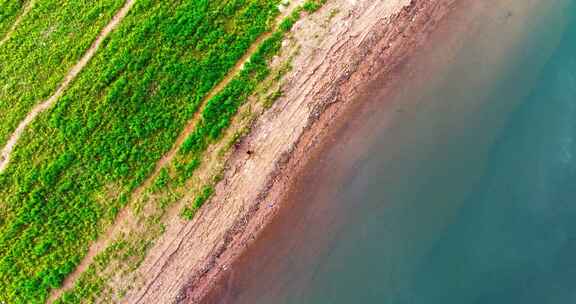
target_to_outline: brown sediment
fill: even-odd
[[[226,275],[229,269],[271,220],[279,214],[279,206],[288,204],[288,196],[297,175],[304,170],[314,154],[336,123],[346,123],[346,113],[371,80],[384,75],[393,75],[413,53],[425,42],[436,25],[453,7],[457,0],[426,0],[366,1],[334,0],[328,2],[319,14],[326,17],[339,10],[330,27],[319,33],[320,39],[309,38],[314,35],[303,21],[295,25],[293,34],[302,46],[302,51],[292,64],[297,68],[288,75],[283,97],[254,124],[252,133],[244,139],[238,150],[228,162],[225,177],[218,185],[211,203],[204,206],[191,222],[176,221],[169,223],[164,234],[151,250],[138,271],[143,279],[143,285],[127,293],[125,303],[189,303],[210,302],[210,293]],[[252,151],[250,156],[245,151]]]
[[[199,303],[228,303],[224,296],[231,291],[226,289],[232,276],[232,272],[236,267],[243,268],[235,263],[250,263],[242,260],[248,246],[256,240],[270,223],[278,216],[290,211],[280,208],[268,209],[265,203],[271,201],[286,208],[293,203],[292,198],[302,199],[301,189],[311,189],[310,185],[301,185],[308,182],[315,176],[307,171],[317,170],[322,157],[323,145],[329,145],[338,135],[334,133],[350,122],[351,115],[355,115],[359,99],[365,92],[370,90],[370,82],[378,78],[385,78],[392,89],[392,83],[404,64],[427,39],[440,20],[454,8],[457,0],[442,0],[436,1],[414,0],[388,19],[380,20],[371,28],[367,29],[363,38],[352,52],[343,52],[340,58],[349,59],[349,68],[343,71],[339,77],[328,79],[317,92],[315,103],[305,129],[291,152],[285,156],[271,176],[271,182],[259,197],[259,202],[237,225],[228,238],[230,243],[223,245],[219,256],[214,257],[212,268],[192,280],[181,295],[182,302]],[[338,175],[343,172],[331,172],[331,174]],[[340,180],[334,177],[330,180]],[[335,58],[340,54],[336,53]]]

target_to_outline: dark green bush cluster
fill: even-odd
[[[189,220],[193,218],[196,212],[211,196],[214,192],[214,187],[212,186],[205,186],[202,190],[199,195],[196,196],[194,200],[192,205],[190,206],[185,207],[183,211],[182,212],[183,217]]]
[[[159,173],[159,174],[156,178],[151,188],[152,192],[158,191],[165,187],[168,183],[170,179],[169,173],[167,168],[162,168]]]
[[[112,220],[128,199],[130,194],[153,170],[157,162],[171,147],[186,123],[198,109],[203,98],[227,73],[243,55],[256,38],[269,29],[271,22],[277,14],[278,0],[184,0],[180,1],[142,0],[137,2],[129,14],[53,109],[38,117],[21,139],[12,156],[12,162],[0,177],[0,300],[9,303],[32,303],[44,301],[50,289],[58,287],[84,256],[91,242],[96,239],[102,228],[103,220]],[[219,101],[234,103],[233,108],[222,107],[213,101],[203,116],[205,130],[201,134],[211,140],[217,138],[235,111],[236,103],[227,97]],[[75,302],[92,292],[89,285],[68,294],[66,299]],[[261,68],[266,59],[255,57],[250,74],[263,72]],[[228,94],[246,92],[243,79],[227,90]],[[185,165],[183,172],[192,172],[199,164],[199,159]],[[157,182],[159,187],[166,181],[160,178]],[[50,61],[47,56],[38,62]]]
[[[319,9],[327,0],[307,0],[303,5],[298,7],[292,12],[290,16],[286,17],[281,23],[278,30],[285,32],[290,30],[293,26],[300,18],[303,11],[308,13],[312,13]]]
[[[323,4],[325,4],[327,0],[307,0],[302,7],[303,10],[309,13],[312,13],[316,11],[320,8],[321,8]]]

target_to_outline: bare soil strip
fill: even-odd
[[[203,99],[199,109],[187,123],[185,127],[177,138],[172,147],[157,163],[154,170],[139,187],[135,189],[131,196],[132,201],[137,200],[159,175],[162,169],[172,161],[177,154],[182,144],[194,130],[201,117],[201,114],[207,102],[219,93],[239,74],[243,67],[249,60],[251,56],[255,53],[262,42],[271,36],[273,32],[268,32],[257,38],[257,39],[224,78],[214,87],[210,91]],[[47,303],[51,303],[68,290],[72,288],[82,273],[86,271],[96,256],[106,248],[120,233],[130,231],[137,228],[138,223],[130,208],[126,207],[120,211],[113,224],[91,245],[88,252],[74,271],[67,276],[63,283],[61,288],[53,290]],[[277,19],[277,23],[283,19],[294,8],[304,0],[298,0],[291,3],[289,7],[284,10]]]
[[[5,34],[3,38],[0,41],[0,46],[1,46],[10,38],[12,34],[16,29],[18,27],[22,20],[28,13],[34,5],[36,1],[37,0],[30,0],[26,5],[21,13],[19,14],[14,22],[10,28]]]
[[[127,14],[136,1],[134,0],[127,0],[124,5],[100,33],[91,46],[83,56],[68,73],[53,95],[46,100],[35,106],[20,123],[17,128],[10,137],[7,143],[0,153],[0,174],[4,171],[9,162],[11,153],[28,125],[42,112],[52,107],[57,100],[62,96],[64,92],[95,54],[104,40],[119,24]]]

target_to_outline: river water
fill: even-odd
[[[307,173],[301,177],[288,206],[233,269],[211,302],[220,303],[314,303],[414,303],[418,304],[481,303],[576,303],[576,0],[517,0],[463,1],[463,5],[443,23],[431,41],[407,65],[393,93],[384,89],[386,79],[376,80],[347,125],[338,130]]]

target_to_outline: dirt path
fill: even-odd
[[[12,25],[1,40],[0,41],[0,46],[2,46],[9,39],[12,34],[16,29],[21,22],[22,20],[28,13],[34,5],[36,1],[37,0],[30,0],[26,5],[23,10],[18,16]]]
[[[185,127],[178,137],[170,150],[158,161],[152,174],[138,187],[134,191],[131,196],[132,200],[137,200],[142,194],[152,183],[160,173],[162,168],[171,163],[183,143],[194,130],[201,117],[201,114],[207,102],[223,90],[241,70],[258,48],[263,41],[271,36],[272,32],[267,32],[262,35],[250,46],[246,52],[228,73],[203,99],[199,109],[187,123]],[[64,292],[72,288],[82,273],[86,271],[97,255],[101,252],[121,233],[128,232],[138,228],[138,224],[130,208],[123,208],[115,219],[115,223],[91,245],[86,255],[72,273],[69,274],[64,281],[61,288],[53,290],[47,303],[51,303],[56,299]],[[304,0],[298,0],[292,2],[277,19],[277,23],[281,20],[294,8]],[[178,216],[177,211],[174,215]]]
[[[139,277],[143,278],[143,284],[128,292],[123,303],[199,303],[217,280],[228,270],[230,265],[257,236],[259,232],[273,217],[295,172],[332,124],[341,110],[351,103],[360,88],[377,73],[392,73],[421,42],[452,0],[404,0],[372,1],[330,0],[314,19],[296,23],[293,34],[302,50],[293,63],[295,69],[288,74],[284,94],[269,111],[259,118],[252,131],[229,162],[225,177],[216,188],[216,192],[210,203],[204,205],[192,221],[169,221],[163,236],[155,244],[138,270]],[[321,20],[334,18],[328,26]],[[254,152],[251,156],[244,153],[248,149]]]
[[[46,100],[35,106],[20,123],[17,128],[12,134],[4,147],[0,153],[0,173],[3,172],[8,165],[11,154],[18,141],[27,127],[39,114],[53,106],[55,102],[59,99],[70,84],[77,76],[91,59],[94,55],[104,40],[118,25],[127,14],[136,1],[134,0],[127,0],[124,5],[100,33],[91,46],[83,56],[68,73],[53,95]]]

